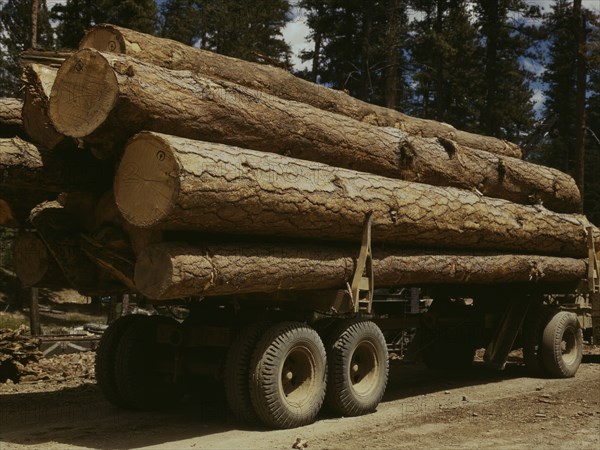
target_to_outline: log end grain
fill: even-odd
[[[49,115],[58,132],[67,136],[78,138],[82,138],[90,134],[105,122],[109,114],[116,105],[118,96],[118,82],[113,69],[105,57],[97,51],[89,49],[85,49],[78,52],[65,61],[58,73],[50,96]]]
[[[87,31],[85,35],[80,42],[79,49],[90,48],[105,52],[120,53],[126,53],[126,44],[123,36],[118,29],[109,24],[100,24]]]
[[[14,261],[15,271],[19,279],[25,287],[36,286],[44,277],[47,274],[51,257],[43,241],[34,233],[29,232],[20,234],[15,241],[14,246]]]
[[[179,191],[179,176],[180,166],[169,144],[156,134],[146,133],[140,133],[129,142],[119,166],[115,178],[114,191],[116,203],[124,218],[131,224],[138,227],[148,227],[160,221],[170,210]]]
[[[172,277],[173,271],[172,258],[168,251],[168,247],[162,244],[149,246],[143,250],[138,257],[135,265],[134,282],[137,290],[150,299],[159,299],[164,298],[165,293],[173,283]]]

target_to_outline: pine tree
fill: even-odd
[[[56,4],[51,11],[51,18],[57,21],[58,24],[55,31],[57,36],[57,46],[60,48],[69,48],[74,49],[78,48],[79,43],[85,32],[89,28],[95,23],[99,21],[100,11],[97,0],[68,0],[63,4]]]
[[[289,2],[282,0],[250,0],[242,2],[231,0],[167,0],[161,7],[162,25],[161,34],[165,37],[230,56],[253,61],[265,61],[277,64],[288,63],[290,48],[283,38],[280,32],[288,19]]]
[[[27,0],[7,0],[0,10],[0,46],[3,50],[0,59],[0,96],[19,96],[19,53],[31,47],[32,2]],[[54,38],[49,18],[49,14],[46,1],[42,0],[39,4],[38,16],[37,47],[49,49],[54,47]]]
[[[158,23],[158,12],[155,0],[101,0],[98,2],[98,12],[97,23],[102,22],[109,23],[122,26],[146,33],[151,34],[156,34]]]
[[[414,78],[417,84],[418,102],[414,111],[418,115],[450,123],[458,128],[476,130],[478,118],[478,104],[483,87],[481,81],[483,48],[476,28],[470,19],[466,0],[420,0],[414,2],[414,8],[422,13],[422,19],[416,20],[413,26],[415,36],[411,43],[412,55],[412,63],[415,68]]]
[[[588,12],[588,25],[591,31],[588,37],[589,58],[588,63],[589,73],[588,84],[587,121],[585,175],[585,185],[584,212],[595,225],[600,226],[600,178],[597,174],[600,174],[600,15]]]
[[[167,0],[162,5],[160,11],[162,20],[161,31],[162,36],[168,38],[173,39],[186,44],[191,45],[198,39],[201,31],[201,17],[195,0]]]
[[[318,78],[320,82],[338,89],[345,89],[353,96],[369,102],[402,108],[408,96],[408,88],[405,79],[405,70],[406,66],[404,48],[408,33],[406,8],[408,3],[404,0],[388,0],[369,2],[357,0],[327,0],[323,1],[305,1],[300,4],[308,10],[308,24],[311,29],[311,36],[316,39],[314,49],[301,55],[303,60],[313,60],[312,79]]]
[[[539,8],[530,6],[524,0],[480,0],[478,9],[481,34],[485,41],[484,95],[480,107],[481,115],[480,122],[482,131],[488,134],[518,142],[522,132],[530,129],[533,124],[533,113],[532,92],[529,86],[533,76],[521,66],[520,59],[526,55],[531,43],[529,36],[530,27],[527,23],[527,18],[539,16]]]

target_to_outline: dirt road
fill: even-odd
[[[93,381],[76,379],[64,382],[43,382],[0,386],[0,449],[27,448],[59,449],[88,447],[101,449],[134,448],[180,449],[189,448],[255,448],[260,449],[291,448],[297,437],[307,441],[308,449],[423,448],[457,447],[466,448],[498,447],[539,448],[600,448],[600,355],[586,355],[576,378],[559,380],[528,377],[523,366],[514,362],[503,372],[495,372],[478,365],[467,374],[457,375],[429,371],[420,366],[392,362],[387,394],[376,413],[358,418],[336,418],[323,413],[314,424],[293,430],[273,431],[256,428],[241,428],[231,420],[218,395],[190,402],[181,410],[156,413],[140,413],[117,411],[103,399]]]

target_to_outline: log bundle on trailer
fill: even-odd
[[[529,204],[541,202],[549,208],[562,212],[574,212],[580,209],[580,195],[572,178],[556,170],[539,166],[514,158],[496,155],[480,150],[464,147],[446,139],[425,139],[394,128],[377,127],[301,103],[288,101],[228,82],[209,78],[186,71],[171,71],[126,56],[100,53],[94,50],[85,49],[76,53],[63,64],[57,76],[51,95],[49,113],[57,129],[65,135],[87,141],[99,156],[104,157],[120,152],[125,141],[134,131],[149,130],[200,140],[224,143],[406,180],[434,185],[476,190],[487,196],[503,198],[520,203]],[[95,98],[95,108],[88,107],[87,98]]]
[[[127,55],[161,67],[176,70],[187,70],[249,88],[284,99],[307,104],[323,110],[332,112],[374,125],[398,128],[412,135],[425,137],[450,139],[462,145],[512,157],[522,157],[522,151],[518,146],[507,141],[457,130],[449,124],[409,116],[394,110],[366,103],[356,99],[341,91],[330,89],[301,79],[280,68],[240,60],[195,48],[170,40],[155,37],[124,28],[108,24],[104,24],[91,29],[81,41],[80,48],[92,48],[100,51]]]
[[[191,373],[211,374],[224,381],[229,405],[237,418],[285,428],[312,422],[324,401],[343,416],[375,411],[387,383],[387,348],[381,329],[401,322],[403,329],[418,327],[417,353],[434,366],[472,360],[475,346],[486,347],[487,363],[501,367],[512,347],[521,343],[527,365],[560,376],[573,376],[581,353],[568,357],[539,341],[571,330],[576,345],[580,331],[571,319],[541,306],[541,294],[573,293],[593,273],[591,248],[600,246],[597,229],[580,213],[581,197],[573,178],[563,172],[522,160],[519,146],[499,139],[463,132],[443,123],[416,118],[356,100],[346,94],[299,79],[284,70],[234,59],[111,25],[100,25],[87,32],[77,52],[54,54],[31,52],[23,55],[24,103],[13,99],[0,102],[0,162],[0,225],[21,228],[15,255],[17,274],[26,286],[72,287],[87,295],[137,294],[159,305],[184,304],[191,312],[184,324],[162,316],[125,316],[108,328],[97,355],[96,377],[107,398],[117,406],[139,408],[167,401],[181,391],[180,381]],[[422,320],[399,313],[373,311],[373,288],[426,288],[435,299]],[[449,322],[470,332],[447,335]]]

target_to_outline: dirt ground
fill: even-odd
[[[234,449],[239,448],[262,449],[291,448],[297,438],[307,441],[309,449],[426,448],[456,447],[465,448],[600,448],[600,353],[597,347],[587,353],[575,378],[562,380],[529,377],[517,358],[501,373],[478,365],[463,375],[429,371],[420,365],[408,365],[392,360],[387,393],[376,413],[356,418],[337,418],[322,412],[315,424],[297,429],[272,431],[259,428],[244,428],[234,423],[224,407],[219,393],[190,401],[176,410],[148,413],[118,411],[104,400],[90,375],[66,370],[56,379],[25,383],[0,385],[0,449],[42,448],[47,449],[82,448],[114,449],[123,448],[190,449],[212,448]],[[78,356],[90,362],[92,354]]]

